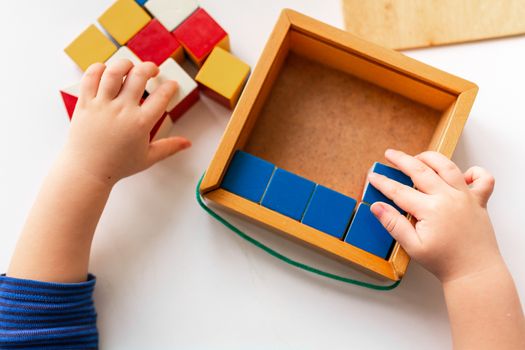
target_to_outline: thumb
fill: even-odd
[[[191,146],[191,142],[185,138],[181,137],[168,137],[170,138],[161,139],[154,142],[150,144],[149,148],[149,152],[147,158],[147,165],[148,167],[180,151],[188,148]]]
[[[371,207],[372,212],[395,240],[399,242],[409,255],[417,254],[420,245],[420,241],[414,227],[406,217],[402,215],[392,206],[382,202],[376,202]]]
[[[486,207],[488,201],[493,191],[495,183],[495,179],[489,172],[479,166],[475,166],[470,168],[465,172],[464,177],[466,182],[469,186],[470,190],[478,199],[480,203],[483,207]]]

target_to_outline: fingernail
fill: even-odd
[[[371,180],[375,179],[377,178],[377,174],[376,173],[371,171],[371,172],[368,173],[368,179]]]
[[[381,203],[377,202],[371,206],[371,210],[374,215],[375,215],[379,220],[384,213],[385,213],[385,209],[383,205]]]
[[[192,146],[192,143],[188,140],[182,144],[182,148],[185,149],[186,149]]]
[[[392,155],[396,152],[395,151],[394,149],[390,149],[390,148],[385,151],[385,156],[387,157],[394,156]]]

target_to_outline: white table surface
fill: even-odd
[[[114,190],[98,228],[92,252],[91,271],[99,277],[95,294],[102,348],[112,349],[181,348],[249,349],[333,349],[356,348],[442,349],[450,347],[451,341],[443,294],[436,279],[416,263],[412,263],[400,288],[390,292],[376,292],[331,281],[289,267],[241,240],[205,214],[194,200],[195,184],[210,160],[229,117],[229,112],[204,97],[174,128],[173,132],[193,139],[194,148],[121,183]],[[62,49],[110,4],[110,0],[84,1],[49,0],[43,1],[16,0],[2,2],[2,20],[0,24],[0,113],[3,125],[0,132],[0,269],[5,271],[18,234],[43,178],[65,139],[69,122],[57,90],[76,82],[81,74]],[[477,83],[481,89],[453,159],[464,169],[476,163],[490,169],[497,179],[496,191],[490,203],[490,210],[501,250],[515,278],[521,297],[525,300],[525,235],[522,227],[525,209],[523,184],[525,139],[525,37],[513,38],[407,52],[411,56]],[[334,25],[343,26],[339,0],[322,1],[304,0],[270,1],[212,0],[200,2],[229,32],[234,53],[254,67],[282,7],[290,7]],[[296,259],[346,275],[362,277],[354,271],[236,218],[231,220],[265,242]]]

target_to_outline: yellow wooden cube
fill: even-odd
[[[151,19],[147,12],[133,0],[118,0],[99,17],[98,21],[104,28],[120,45],[124,45],[148,23]]]
[[[82,33],[67,47],[65,49],[66,54],[84,71],[92,64],[98,62],[103,63],[117,51],[117,46],[94,25],[91,25]]]
[[[216,47],[211,53],[198,73],[195,79],[201,86],[203,92],[232,110],[235,106],[250,72],[250,68],[247,64],[220,47]]]

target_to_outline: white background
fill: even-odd
[[[405,279],[398,289],[390,292],[376,292],[331,281],[289,267],[242,241],[203,212],[194,199],[195,184],[210,160],[229,117],[229,112],[204,97],[174,128],[173,132],[192,138],[194,148],[116,185],[98,229],[92,253],[91,270],[98,278],[96,294],[102,348],[114,349],[179,348],[252,349],[331,349],[358,348],[443,349],[451,346],[446,310],[440,285],[435,278],[415,263],[411,264]],[[0,24],[0,210],[0,269],[5,271],[18,234],[42,180],[65,140],[69,123],[57,90],[75,83],[81,74],[62,49],[110,4],[110,0],[84,1],[18,1],[2,1],[2,20]],[[525,206],[523,185],[525,138],[525,37],[513,38],[407,52],[411,56],[477,83],[481,89],[454,158],[463,169],[475,163],[488,168],[497,178],[496,190],[490,203],[490,210],[501,250],[515,278],[521,297],[525,299],[525,236],[523,232]],[[342,26],[342,14],[338,0],[310,1],[249,1],[200,1],[230,34],[233,52],[254,67],[282,7],[293,8],[338,27]],[[234,222],[277,249],[301,261],[347,275],[361,277],[354,271],[233,217]]]

